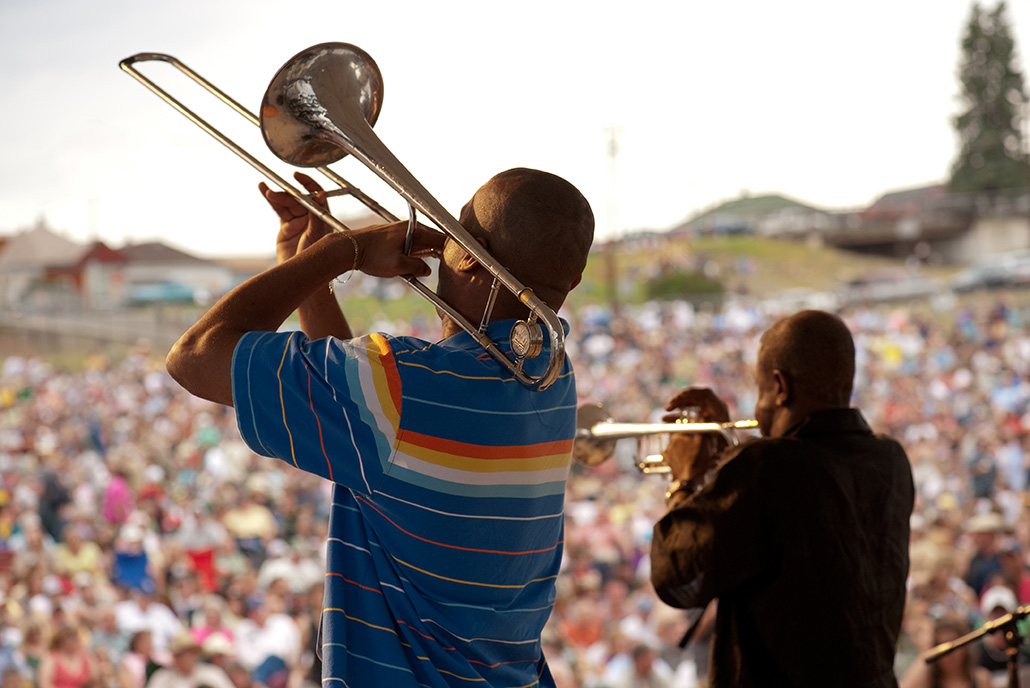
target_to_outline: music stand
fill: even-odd
[[[1030,615],[1030,605],[1020,607],[1008,614],[987,622],[979,629],[954,640],[936,646],[928,651],[924,657],[925,662],[929,664],[983,636],[999,632],[1005,632],[1008,676],[1008,688],[1020,688],[1018,652],[1022,641],[1022,637],[1017,627],[1017,622]]]

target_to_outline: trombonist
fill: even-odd
[[[278,264],[227,294],[178,341],[166,359],[171,376],[195,395],[235,407],[240,432],[250,448],[333,482],[321,645],[325,685],[358,687],[555,686],[541,648],[541,632],[553,606],[563,538],[563,501],[575,426],[575,380],[567,359],[556,383],[540,391],[528,390],[441,310],[442,338],[436,343],[379,332],[354,338],[328,283],[338,275],[353,269],[377,276],[428,275],[429,266],[403,253],[405,223],[335,234],[291,196],[260,186],[279,218]],[[556,312],[580,280],[593,236],[593,215],[585,197],[567,180],[541,171],[519,168],[497,174],[475,193],[459,217],[464,228]],[[440,251],[438,295],[471,321],[492,297],[493,276],[453,240],[423,227],[414,236],[413,252]],[[513,294],[498,294],[486,334],[504,351],[513,322],[529,313]],[[293,310],[298,309],[302,332],[276,332]],[[309,177],[297,177],[322,205],[327,197]]]
[[[664,456],[672,471],[667,514],[654,526],[651,579],[660,598],[676,608],[699,608],[718,598],[709,675],[710,686],[897,686],[892,666],[905,602],[910,517],[914,500],[913,476],[905,452],[895,440],[874,434],[850,401],[855,367],[853,337],[840,317],[820,311],[803,311],[774,324],[760,339],[756,370],[758,397],[755,412],[762,437],[725,451],[725,440],[715,435],[674,434]],[[698,407],[702,421],[728,421],[728,407],[709,390],[691,387],[671,399],[666,410]]]

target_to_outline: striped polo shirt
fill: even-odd
[[[322,627],[324,686],[491,686],[511,688],[554,684],[541,650],[540,634],[552,608],[562,549],[564,492],[575,428],[576,394],[571,364],[566,360],[559,380],[545,391],[528,391],[463,331],[435,345],[415,338],[374,334],[350,340],[330,338],[312,341],[299,332],[246,334],[236,348],[232,369],[234,403],[242,437],[256,453],[277,458],[334,482]],[[488,335],[506,351],[512,320],[491,324]],[[532,375],[546,365],[547,350],[526,365]]]

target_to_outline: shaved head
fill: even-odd
[[[594,232],[594,218],[589,204],[583,195],[569,182],[553,174],[526,168],[515,168],[496,175],[480,188],[462,211],[460,222],[472,235],[485,241],[487,250],[516,277],[552,307],[560,306],[567,294],[579,280],[586,263]]]
[[[759,368],[768,371],[779,370],[790,379],[795,387],[798,397],[815,406],[826,408],[849,407],[855,371],[855,349],[853,339],[846,325],[838,316],[820,311],[809,310],[800,312],[774,324],[762,336],[758,362]]]

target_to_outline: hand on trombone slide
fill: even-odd
[[[440,254],[446,238],[444,234],[421,224],[415,226],[409,253],[405,254],[404,249],[408,223],[403,221],[350,231],[357,249],[356,261],[352,269],[378,277],[395,277],[403,275],[427,276],[431,269],[419,258]],[[282,263],[334,231],[328,225],[287,192],[274,191],[262,182],[259,189],[279,218],[281,223],[276,242],[277,262]],[[328,195],[316,181],[304,173],[296,172],[294,176],[304,187],[319,206],[328,209]]]
[[[280,219],[280,228],[276,241],[277,263],[281,263],[307,248],[316,241],[332,231],[324,221],[312,213],[290,194],[283,191],[273,191],[262,181],[259,185],[259,191]],[[313,202],[328,210],[328,201],[326,193],[316,181],[302,172],[295,172],[294,177],[311,195]]]

